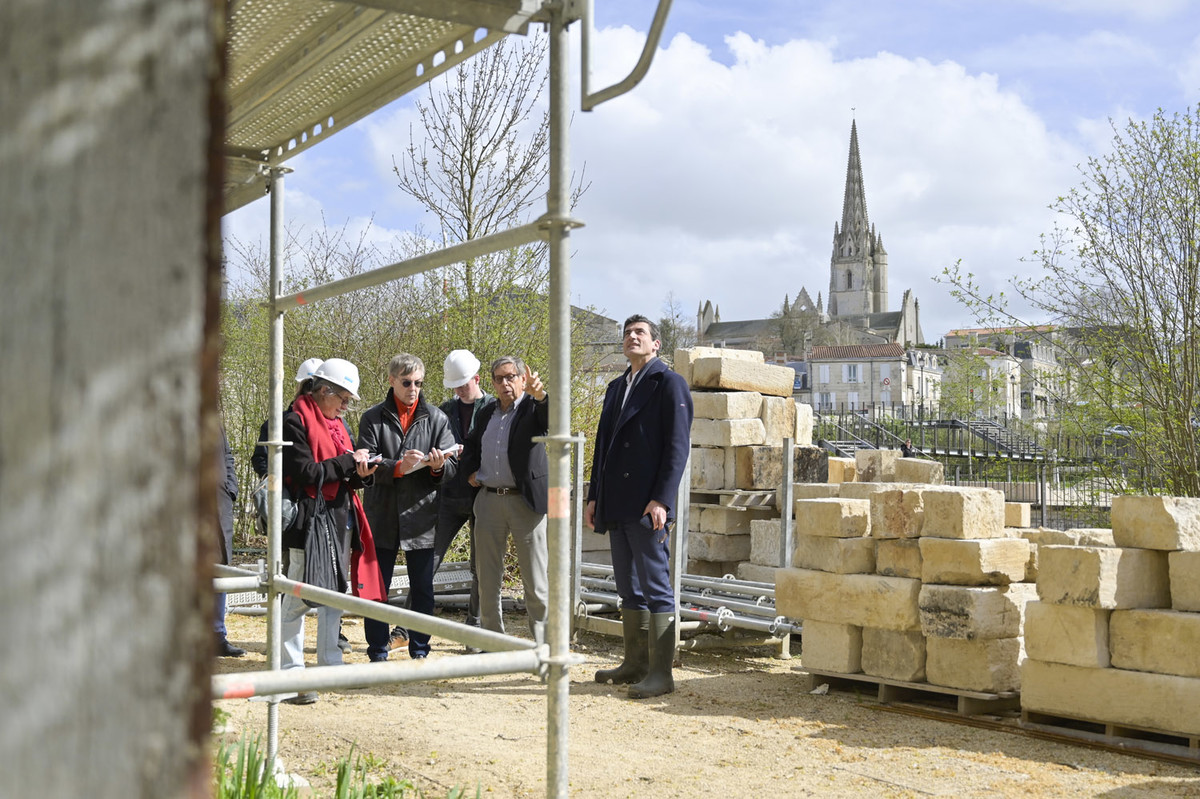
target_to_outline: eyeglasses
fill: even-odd
[[[403,387],[407,388],[411,387],[415,385],[417,388],[421,388],[423,385],[423,380],[419,379],[415,380],[411,379],[401,379],[400,382]]]
[[[516,373],[510,373],[512,374],[494,375],[492,378],[494,383],[507,383],[516,381],[523,378],[523,376]]]
[[[327,396],[337,397],[343,405],[350,405],[353,401],[353,396],[348,392],[343,393],[336,389],[325,385],[324,390]]]

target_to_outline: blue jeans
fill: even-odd
[[[652,613],[675,612],[675,600],[670,577],[669,533],[666,527],[655,532],[639,521],[615,522],[608,530],[613,564],[614,579],[623,609],[638,610],[649,609]]]
[[[405,556],[409,584],[407,605],[415,612],[433,615],[435,601],[433,584],[435,551],[433,547],[406,551]],[[387,622],[366,618],[364,622],[364,632],[368,645],[368,657],[372,660],[383,660],[387,658],[391,626]],[[390,586],[399,552],[393,549],[377,549],[376,554],[385,588]],[[430,634],[409,630],[409,655],[413,657],[430,652]]]

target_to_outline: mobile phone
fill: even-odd
[[[381,454],[376,454],[368,458],[369,459],[365,462],[369,465],[382,463],[383,457]]]

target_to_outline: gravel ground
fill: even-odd
[[[569,775],[573,797],[813,796],[828,797],[1011,796],[1200,797],[1200,770],[1027,737],[888,712],[846,693],[811,695],[798,658],[782,660],[768,647],[682,653],[682,665],[675,669],[676,693],[658,699],[630,701],[622,688],[595,684],[591,674],[620,660],[617,639],[584,633],[573,649],[587,661],[571,670]],[[317,703],[307,706],[280,705],[279,755],[286,769],[311,783],[314,796],[330,796],[336,764],[355,745],[376,780],[387,774],[411,780],[429,797],[443,796],[457,785],[497,798],[546,796],[546,702],[543,684],[530,675],[506,675],[323,693]],[[264,669],[265,618],[229,614],[230,640],[251,650],[245,658],[218,660],[217,671]],[[258,701],[226,700],[215,703],[230,714],[227,736],[266,731],[266,705]],[[367,662],[361,622],[348,618],[344,629],[355,648],[348,662]],[[435,639],[432,658],[453,657],[463,650],[457,643]],[[310,664],[315,620],[308,619]]]

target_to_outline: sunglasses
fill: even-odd
[[[415,385],[417,388],[421,388],[424,382],[422,379],[414,380],[405,378],[400,380],[401,385],[406,388],[411,387]]]

